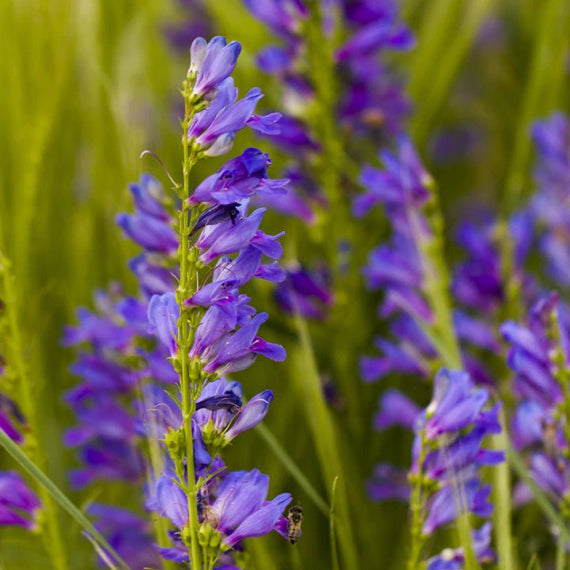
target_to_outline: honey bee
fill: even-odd
[[[302,507],[297,505],[290,508],[287,514],[288,524],[287,531],[288,539],[291,544],[295,544],[298,540],[302,533],[301,528],[302,523],[303,519],[303,511]]]

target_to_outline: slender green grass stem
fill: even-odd
[[[335,304],[331,311],[330,327],[334,330],[342,330],[346,324],[347,315],[351,313],[349,305],[356,294],[351,288],[350,271],[343,272],[340,246],[342,241],[350,238],[349,232],[352,225],[349,219],[350,206],[342,190],[342,177],[346,169],[346,152],[343,146],[343,136],[336,118],[338,100],[337,71],[334,53],[334,37],[325,33],[323,8],[320,2],[312,0],[307,2],[310,12],[306,27],[307,60],[315,92],[315,99],[308,116],[310,125],[322,147],[317,159],[316,170],[317,180],[328,201],[327,208],[319,212],[316,225],[319,240],[325,251],[332,274]],[[362,416],[358,390],[353,386],[353,364],[350,357],[352,346],[348,336],[332,353],[336,376],[341,384],[342,395],[346,402],[350,429],[353,434],[359,435],[362,429]]]
[[[331,503],[329,517],[330,528],[331,550],[331,554],[332,566],[333,570],[340,570],[340,567],[338,559],[337,544],[335,527],[336,491],[338,480],[338,476],[336,476],[332,483],[331,496]]]
[[[17,384],[18,402],[28,422],[29,430],[24,444],[33,462],[37,464],[40,469],[45,470],[47,465],[47,461],[40,436],[36,403],[37,391],[33,385],[24,360],[24,349],[18,317],[18,301],[15,290],[10,263],[0,250],[0,276],[2,277],[8,323],[8,336],[11,348],[9,356]],[[67,570],[68,564],[56,507],[49,493],[43,486],[39,485],[38,490],[43,506],[47,529],[47,533],[41,533],[55,569],[62,570]]]
[[[414,139],[420,147],[424,146],[430,134],[434,119],[445,101],[460,68],[474,41],[481,26],[493,5],[492,0],[473,0],[465,4],[464,14],[459,18],[457,12],[458,4],[451,1],[438,3],[435,10],[431,10],[435,16],[441,16],[436,20],[429,20],[430,25],[426,30],[428,37],[420,36],[420,46],[417,50],[410,91],[414,100],[420,102],[411,122],[411,132]],[[434,41],[434,50],[424,50],[428,41]],[[422,64],[423,68],[417,67]]]
[[[295,324],[300,342],[300,349],[297,367],[292,377],[303,394],[306,408],[306,412],[323,475],[326,481],[333,481],[338,475],[339,479],[336,489],[336,499],[337,511],[336,526],[339,545],[344,561],[343,568],[350,570],[358,570],[359,566],[357,550],[353,531],[343,466],[339,449],[337,445],[338,439],[335,434],[334,424],[327,404],[324,399],[320,380],[307,325],[301,315],[295,314]]]
[[[263,424],[258,424],[255,429],[273,452],[283,467],[293,478],[299,485],[320,511],[327,517],[329,516],[329,507],[327,503],[314,487],[310,481],[281,445],[269,429]]]
[[[545,111],[545,105],[551,102],[552,81],[556,82],[556,78],[566,74],[566,60],[564,55],[567,51],[568,41],[567,28],[570,10],[568,0],[547,0],[540,3],[540,12],[537,23],[533,25],[534,47],[530,67],[518,116],[517,127],[514,134],[512,156],[506,177],[503,206],[505,212],[510,212],[519,205],[524,188],[527,172],[527,165],[531,150],[531,139],[529,135],[530,124],[540,113]]]
[[[496,538],[498,559],[497,564],[498,570],[516,570],[513,547],[511,514],[512,510],[510,472],[508,462],[503,462],[492,469],[493,478],[494,530]],[[506,419],[504,409],[500,409],[499,418],[502,429],[501,433],[493,436],[491,440],[493,449],[498,450],[507,450],[508,440],[506,429]]]

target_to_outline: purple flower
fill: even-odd
[[[286,355],[284,349],[280,346],[266,341],[256,335],[259,327],[269,316],[265,313],[259,313],[234,333],[225,337],[224,342],[219,344],[216,352],[212,354],[213,358],[203,368],[205,372],[216,372],[220,375],[241,370],[250,365],[258,354],[262,354],[266,357],[276,361],[283,361]]]
[[[269,389],[255,396],[246,404],[242,406],[242,389],[240,384],[235,381],[229,382],[222,377],[205,386],[197,402],[197,410],[193,417],[202,430],[205,443],[222,447],[228,444],[241,433],[255,426],[263,420],[273,399],[273,392]]]
[[[151,298],[154,295],[161,295],[174,289],[175,285],[174,272],[170,268],[153,265],[149,262],[149,257],[145,254],[141,254],[130,260],[129,267],[135,275],[144,294]]]
[[[156,334],[162,344],[169,349],[171,356],[176,355],[177,349],[177,327],[180,311],[173,293],[166,293],[160,296],[154,295],[151,299],[148,307],[149,331]]]
[[[72,488],[80,489],[98,480],[127,481],[134,483],[141,482],[144,474],[144,463],[140,452],[127,441],[99,437],[95,440],[92,439],[79,450],[79,457],[85,468],[71,470],[69,474]]]
[[[207,512],[206,519],[215,528],[224,535],[223,541],[227,546],[232,547],[242,539],[261,536],[270,532],[274,527],[281,516],[284,509],[291,502],[291,496],[287,493],[282,494],[270,501],[266,500],[269,482],[269,477],[255,469],[249,472],[245,471],[232,472],[227,475],[218,486],[216,499]]]
[[[412,431],[420,412],[420,408],[403,394],[396,390],[387,390],[381,397],[379,403],[380,409],[375,418],[374,423],[376,429],[380,431],[395,425],[399,425]]]
[[[286,193],[285,187],[287,180],[272,180],[267,177],[267,169],[271,163],[268,155],[254,148],[248,148],[239,156],[234,158],[227,162],[214,174],[205,179],[196,189],[190,199],[192,203],[208,202],[226,205],[236,203],[257,193],[282,196]]]
[[[4,431],[15,443],[19,444],[24,441],[22,430],[26,427],[27,423],[24,417],[21,413],[16,403],[0,392],[0,429]]]
[[[204,38],[198,37],[192,43],[190,51],[191,60],[189,74],[195,77],[193,88],[193,93],[200,97],[209,98],[215,92],[218,85],[230,76],[236,65],[238,57],[241,51],[241,45],[234,40],[227,45],[225,37],[216,36],[207,43]]]
[[[206,109],[196,114],[188,130],[188,137],[192,140],[194,145],[207,156],[219,156],[225,154],[231,149],[236,132],[250,124],[252,128],[266,130],[266,122],[254,117],[254,113],[257,103],[263,96],[261,90],[257,88],[251,89],[242,100],[237,100],[237,91],[234,87],[232,78],[228,78],[219,84],[216,97]],[[277,117],[270,117],[271,122]]]
[[[472,545],[475,556],[480,563],[493,563],[497,560],[495,554],[490,546],[492,537],[492,524],[488,521],[480,529],[471,531]],[[462,570],[464,565],[464,552],[462,547],[455,549],[446,549],[437,556],[432,558],[427,561],[427,570]]]
[[[29,530],[35,530],[38,525],[38,517],[41,504],[35,493],[31,490],[19,474],[14,471],[5,471],[0,473],[0,525],[11,525],[20,526]]]
[[[95,526],[106,538],[115,551],[126,561],[129,567],[134,570],[142,570],[149,567],[157,567],[160,563],[152,541],[151,526],[147,521],[126,510],[94,502],[88,509],[89,514],[97,518]]]
[[[438,527],[449,523],[456,519],[460,512],[470,512],[481,517],[488,517],[492,514],[493,506],[488,500],[491,490],[491,485],[481,486],[479,479],[472,479],[459,486],[447,485],[435,494],[429,505],[429,512],[422,529],[422,532],[427,535],[431,535]]]
[[[372,500],[379,501],[384,501],[393,499],[401,501],[409,501],[410,489],[407,477],[407,470],[395,467],[389,464],[383,463],[375,465],[373,476],[367,483],[368,492]]]
[[[326,318],[326,310],[332,306],[334,300],[330,284],[330,278],[326,267],[321,267],[311,270],[300,267],[292,267],[287,269],[285,279],[281,285],[276,288],[274,293],[275,299],[282,310],[288,314],[298,313],[309,318],[322,319]]]
[[[544,453],[538,452],[532,455],[530,463],[530,469],[533,479],[539,486],[557,499],[557,501],[562,501],[567,493],[569,488],[568,477],[570,475],[568,467],[564,462],[560,463]]]
[[[427,439],[434,439],[444,433],[450,433],[458,431],[474,423],[481,412],[489,397],[488,392],[483,389],[474,390],[474,387],[467,373],[462,371],[452,371],[443,369],[438,372],[434,381],[434,395],[430,404],[427,408],[424,428]]]
[[[533,306],[527,327],[509,320],[501,326],[501,333],[503,337],[510,345],[507,362],[510,368],[516,373],[515,380],[515,389],[518,395],[535,401],[548,410],[563,398],[560,386],[554,374],[556,365],[551,359],[551,355],[554,348],[549,330],[550,325],[549,320],[556,310],[560,313],[556,296],[552,296],[541,299]],[[563,324],[559,330],[563,344],[562,349],[568,345],[568,330]]]
[[[148,251],[164,253],[172,253],[176,251],[178,247],[178,239],[176,233],[166,222],[138,211],[134,215],[124,214],[117,216],[116,220],[118,225],[123,229],[127,236]]]

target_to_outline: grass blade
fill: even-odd
[[[295,365],[292,370],[292,379],[303,394],[306,414],[324,479],[331,482],[339,475],[340,481],[337,485],[336,494],[338,518],[336,522],[336,527],[340,550],[344,560],[343,567],[351,570],[360,568],[350,516],[350,512],[343,467],[338,446],[338,439],[336,435],[333,420],[323,394],[321,382],[307,325],[304,319],[296,313],[295,323],[300,343],[300,347],[296,354]]]
[[[129,570],[129,567],[108,543],[87,518],[67,497],[44,472],[40,470],[8,436],[3,430],[0,430],[0,444],[37,483],[46,489],[57,503],[82,527],[89,533],[98,544],[111,554],[123,569]]]
[[[339,477],[337,475],[333,481],[331,492],[330,521],[330,529],[331,551],[332,566],[333,570],[340,570],[338,558],[338,554],[336,537],[335,532],[335,510],[336,490]]]
[[[327,503],[321,496],[309,480],[267,427],[260,423],[255,429],[271,449],[280,463],[299,485],[320,511],[327,517],[329,516],[329,507]]]

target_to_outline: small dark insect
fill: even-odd
[[[226,393],[222,395],[206,398],[202,401],[196,403],[196,410],[203,409],[214,411],[218,409],[224,409],[233,414],[237,414],[242,406],[242,401],[238,396],[232,393]]]
[[[288,524],[287,533],[289,542],[294,545],[298,540],[302,533],[301,528],[302,523],[303,519],[303,511],[302,507],[297,505],[290,508],[287,514]]]
[[[208,225],[216,225],[224,222],[229,219],[234,226],[239,215],[238,204],[239,203],[235,202],[227,205],[222,204],[218,204],[206,210],[200,215],[191,229],[190,237],[203,228]]]

